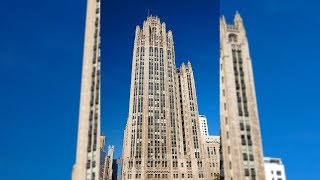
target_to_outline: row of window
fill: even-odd
[[[207,147],[208,158],[210,158],[210,155],[216,155],[216,149],[214,146],[213,148]],[[210,151],[210,149],[211,149],[211,150]],[[213,150],[212,151],[212,149],[213,149]],[[211,153],[210,154],[210,152],[211,152]]]
[[[88,124],[89,122],[88,134],[87,151],[88,153],[93,152],[97,150],[97,145],[98,127],[97,129],[98,114],[97,112],[93,113],[98,109],[94,105],[94,104],[98,105],[99,103],[99,99],[100,77],[100,70],[95,65],[97,61],[100,62],[100,58],[98,50],[100,49],[100,45],[98,37],[99,34],[100,36],[99,27],[99,14],[100,10],[99,8],[99,4],[97,4],[96,12],[95,27],[94,37],[93,52],[93,58],[92,62],[93,66],[92,73],[92,79],[90,101],[90,109],[89,119]],[[97,167],[96,166],[96,162],[92,156],[88,156],[86,167],[88,172],[92,170],[89,169]],[[91,179],[94,180],[95,178],[95,173],[93,172],[89,174],[91,174]]]
[[[158,179],[162,178],[166,179],[168,178],[168,174],[147,174],[147,178],[150,179],[154,179],[152,178]],[[182,178],[191,178],[189,179],[193,178],[193,174],[191,173],[186,174],[186,176],[182,172],[181,177]],[[173,177],[174,179],[178,179],[179,178],[179,174],[175,173],[174,172]],[[139,173],[135,175],[136,179],[141,179],[141,174]],[[200,173],[199,173],[198,177],[202,179],[203,177],[204,179],[204,174]],[[129,174],[127,175],[128,179],[132,179],[132,174]]]
[[[238,104],[238,110],[239,116],[243,116],[248,117],[249,115],[248,104],[246,92],[246,87],[244,78],[244,74],[242,65],[241,51],[237,51],[233,50],[234,62],[234,66],[236,81],[236,85]],[[241,136],[241,143],[244,148],[242,149],[244,150],[243,155],[243,159],[246,166],[247,164],[248,166],[247,161],[254,161],[254,157],[251,150],[248,155],[247,150],[248,148],[252,148],[251,129],[250,125],[246,123],[240,122],[240,130],[243,134]],[[256,177],[254,166],[252,166],[250,172],[249,169],[245,169],[245,176],[251,176],[252,179],[255,179],[255,175]],[[239,84],[239,80],[242,88],[240,90]],[[237,73],[237,67],[239,70],[240,74]]]
[[[241,52],[240,50],[236,51],[237,50],[232,50],[233,63],[235,76],[235,83],[237,95],[238,107],[238,112],[239,116],[243,116],[248,117],[249,115],[248,106],[247,104],[246,87],[244,79],[244,74],[242,64]],[[242,89],[240,91],[240,85],[239,80],[240,79]],[[240,72],[240,76],[239,78],[238,67]],[[242,93],[239,92],[242,91]]]

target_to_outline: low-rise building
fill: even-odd
[[[213,179],[220,176],[220,152],[219,153],[220,145],[220,136],[202,136],[202,141],[204,160],[204,165],[206,168],[207,177],[209,177]]]
[[[285,170],[284,166],[280,158],[264,157],[264,162],[265,172],[266,180],[286,180],[285,171]]]

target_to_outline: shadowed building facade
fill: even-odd
[[[129,111],[126,127],[124,134],[123,149],[123,156],[122,179],[200,179],[205,178],[204,171],[199,125],[198,124],[198,109],[194,79],[191,63],[182,64],[180,68],[176,68],[173,36],[171,31],[166,31],[166,23],[161,23],[158,17],[150,16],[143,24],[142,28],[136,27],[133,55]]]
[[[85,30],[84,47],[83,58],[82,73],[81,86],[80,103],[79,116],[78,129],[77,146],[76,161],[72,171],[72,180],[98,180],[100,172],[100,141],[99,143],[100,137],[100,0],[88,0],[87,3],[86,21]]]
[[[265,180],[264,172],[263,155],[258,114],[252,66],[246,34],[242,19],[237,11],[234,20],[234,25],[227,24],[224,16],[220,20],[220,104],[221,154],[221,175],[222,179],[231,180]]]

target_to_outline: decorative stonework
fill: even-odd
[[[122,179],[151,179],[155,178],[168,179],[186,178],[191,179],[210,179],[204,157],[203,152],[202,140],[200,134],[200,129],[198,123],[198,109],[195,85],[191,63],[182,64],[180,68],[176,68],[173,36],[171,31],[166,31],[166,23],[161,23],[159,18],[151,15],[143,24],[141,29],[138,25],[136,29],[133,53],[130,98],[129,113],[126,128],[124,134]]]

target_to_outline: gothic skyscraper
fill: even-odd
[[[234,25],[227,24],[224,16],[220,20],[220,117],[221,139],[221,175],[222,179],[231,180],[265,180],[264,172],[263,155],[257,106],[252,66],[248,43],[245,30],[242,19],[237,12],[234,19]]]
[[[166,27],[165,23],[161,23],[159,17],[149,16],[143,24],[143,28],[136,27],[132,64],[132,69],[129,112],[124,136],[123,149],[123,162],[122,179],[175,179],[180,178],[199,179],[206,178],[207,175],[204,167],[201,144],[200,133],[198,122],[198,108],[192,68],[190,61],[177,69],[175,63],[175,54],[173,36],[171,31],[166,31]]]
[[[72,175],[72,180],[99,180],[100,149],[100,141],[99,143],[100,135],[100,0],[87,0],[86,24],[85,29],[84,47],[83,58],[82,72],[81,87],[80,104],[78,128],[78,136],[77,145],[76,162],[73,168]]]

